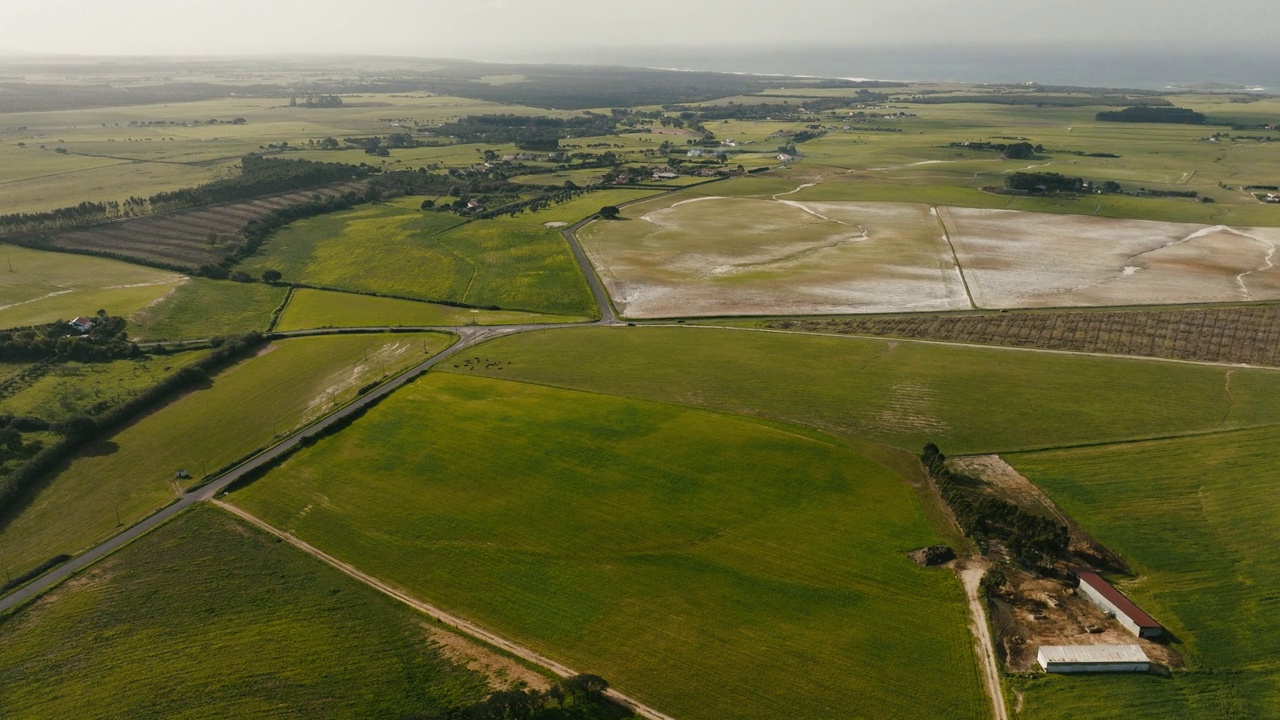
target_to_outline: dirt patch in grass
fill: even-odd
[[[492,690],[499,691],[522,687],[546,691],[552,685],[548,679],[511,658],[431,623],[423,622],[421,626],[445,658],[451,662],[464,666],[486,677]]]

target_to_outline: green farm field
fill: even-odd
[[[1274,427],[1195,437],[1006,456],[1008,460],[1050,495],[1056,503],[1108,547],[1122,555],[1141,579],[1119,586],[1176,635],[1190,670],[1158,684],[1108,682],[1081,692],[1111,706],[1129,704],[1128,717],[1255,718],[1280,716],[1280,662],[1275,655],[1273,640],[1280,631],[1280,614],[1275,611],[1280,588],[1270,553],[1280,539],[1280,503],[1275,492],[1280,475]],[[1026,684],[1026,718],[1077,718],[1078,707],[1063,702],[1065,689],[1054,682]]]
[[[586,318],[578,317],[462,308],[422,302],[309,289],[294,290],[275,330],[283,331],[321,328],[423,326],[445,327],[451,326],[579,322]]]
[[[935,442],[952,454],[1004,452],[1159,437],[1280,424],[1280,408],[1273,401],[1280,388],[1280,371],[913,342],[708,328],[643,326],[632,328],[584,328],[528,333],[490,341],[473,352],[501,365],[502,370],[472,367],[444,369],[615,395],[679,403],[781,420],[878,441],[916,453],[926,442]]]
[[[113,315],[128,317],[180,284],[184,277],[175,273],[106,259],[34,250],[15,246],[0,246],[6,269],[12,268],[12,272],[0,272],[0,327],[18,327],[72,319],[80,314],[90,316],[103,308]]]
[[[284,300],[288,289],[257,283],[241,283],[192,278],[130,317],[129,332],[132,338],[142,341],[176,340],[222,336],[267,330],[273,313]]]
[[[0,619],[0,706],[11,720],[58,717],[95,718],[194,718],[215,715],[240,718],[350,718],[423,716],[480,701],[489,691],[485,676],[448,658],[422,619],[404,607],[239,519],[213,508],[198,507],[148,535],[10,617]]]
[[[909,485],[852,443],[805,429],[670,405],[433,372],[379,404],[344,432],[319,442],[229,498],[236,505],[357,567],[567,664],[602,674],[621,690],[680,718],[874,717],[985,717],[986,709],[967,632],[961,592],[949,572],[918,568],[904,554],[936,540]]]
[[[383,120],[389,112],[412,121],[436,123],[487,112],[521,112],[539,115],[569,114],[454,97],[371,95],[342,108],[290,108],[277,98],[227,98],[206,101],[45,112],[0,113],[0,213],[45,211],[86,201],[120,200],[204,183],[232,172],[241,157],[266,145],[284,142],[301,149],[326,138],[389,132],[394,128]],[[453,164],[475,161],[472,145],[398,151],[385,165],[416,167],[434,162]],[[291,153],[290,157],[359,164],[370,159],[359,149],[332,152],[310,151]],[[183,125],[213,118],[225,121],[245,117],[246,125]],[[177,125],[129,126],[156,121],[173,122]]]
[[[539,212],[464,223],[456,215],[418,210],[421,199],[407,198],[302,221],[277,232],[264,246],[262,252],[240,266],[254,276],[269,268],[282,272],[285,280],[314,286],[427,300],[444,300],[476,306],[575,316],[594,316],[592,297],[559,230],[544,226],[549,222],[577,222],[604,206],[646,196],[643,191],[601,191]]]
[[[188,393],[107,438],[89,446],[0,519],[0,559],[15,575],[59,553],[78,553],[117,531],[117,518],[126,525],[137,522],[176,497],[175,474],[181,468],[194,477],[193,483],[355,398],[359,386],[421,361],[451,344],[450,336],[434,334],[355,335],[289,339],[266,346],[258,355],[218,374],[209,387]]]
[[[188,351],[165,355],[148,355],[133,359],[118,360],[106,363],[81,363],[71,362],[52,366],[48,372],[34,382],[0,399],[0,414],[39,417],[50,422],[61,422],[81,414],[98,414],[89,410],[93,406],[113,407],[158,383],[161,379],[202,358],[206,353],[202,351]]]

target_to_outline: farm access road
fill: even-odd
[[[602,284],[592,268],[573,233],[592,218],[588,218],[563,231],[590,286],[601,316],[595,323],[537,324],[490,326],[395,328],[399,331],[413,330],[450,332],[459,335],[459,340],[443,351],[382,384],[370,392],[322,419],[296,432],[270,448],[225,472],[202,486],[184,494],[176,501],[139,523],[130,527],[12,593],[0,599],[0,614],[34,599],[59,583],[173,518],[194,504],[209,501],[323,561],[359,581],[482,642],[494,646],[567,678],[578,673],[571,669],[464,619],[407,595],[238,509],[215,499],[218,494],[246,475],[268,464],[297,447],[304,439],[364,410],[445,360],[470,347],[500,336],[536,330],[620,324]],[[647,720],[671,720],[675,719],[610,688],[605,694]],[[388,331],[394,328],[369,327],[337,330],[301,331],[273,334],[278,337]]]
[[[445,350],[382,384],[370,392],[322,419],[296,432],[259,454],[237,465],[198,488],[179,497],[175,502],[10,594],[0,598],[0,613],[25,603],[95,562],[179,514],[192,504],[209,500],[247,474],[269,463],[297,446],[303,438],[340,422],[353,414],[362,411],[429,370],[440,362],[470,347],[499,336],[536,330],[620,324],[604,286],[588,259],[574,233],[593,219],[594,215],[565,228],[562,233],[591,289],[600,317],[595,323],[523,324],[501,326],[423,327],[377,327],[307,330],[273,333],[275,337],[288,337],[396,331],[434,331],[458,334],[459,340]]]

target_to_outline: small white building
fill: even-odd
[[[90,332],[93,328],[95,324],[95,320],[89,317],[79,316],[70,322],[71,327],[82,334]]]
[[[1037,655],[1038,662],[1046,672],[1053,673],[1149,672],[1152,663],[1139,645],[1084,645],[1082,646],[1040,646]]]
[[[1127,629],[1140,638],[1158,638],[1163,632],[1162,626],[1130,600],[1122,594],[1096,573],[1078,568],[1075,573],[1079,579],[1079,592],[1089,599],[1106,613],[1117,620]]]

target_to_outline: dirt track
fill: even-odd
[[[985,608],[980,592],[980,582],[987,569],[986,562],[976,559],[966,559],[957,562],[956,571],[964,587],[971,616],[971,629],[975,643],[975,652],[978,656],[981,673],[991,702],[995,720],[1008,720],[1008,716],[1000,680],[1000,674]]]
[[[288,542],[299,549],[319,559],[349,576],[441,622],[449,625],[466,634],[532,663],[549,669],[562,677],[571,677],[578,672],[435,606],[421,601],[335,558],[291,535],[279,530],[238,508],[218,500],[212,500],[212,503],[265,531]],[[606,692],[613,699],[626,705],[637,714],[650,720],[675,720],[612,689]]]

